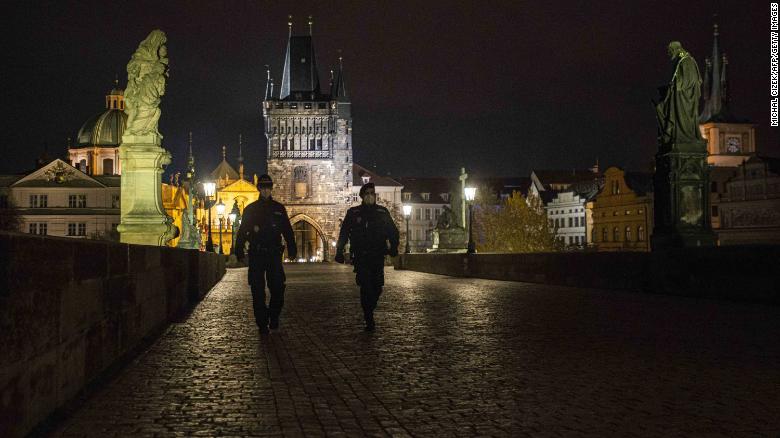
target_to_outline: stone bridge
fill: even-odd
[[[174,323],[142,353],[58,417],[38,427],[37,435],[114,437],[173,436],[763,436],[780,436],[780,307],[673,296],[445,276],[386,268],[387,284],[377,312],[377,332],[363,333],[357,292],[351,269],[338,264],[288,265],[288,286],[280,330],[261,338],[253,322],[245,269],[231,269],[186,318]]]

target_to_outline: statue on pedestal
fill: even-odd
[[[143,40],[127,65],[128,83],[125,92],[125,109],[128,119],[119,150],[122,170],[121,181],[121,221],[117,229],[120,233],[120,241],[125,243],[163,246],[170,240],[178,236],[179,231],[162,206],[161,177],[163,166],[171,162],[171,154],[160,146],[162,137],[158,130],[160,97],[165,93],[165,84],[168,73],[168,63],[165,33],[155,29]]]
[[[466,230],[461,226],[459,226],[456,215],[450,207],[445,205],[443,208],[433,232],[433,243],[431,252],[464,252],[466,249]]]
[[[651,241],[653,249],[690,246],[714,246],[715,239],[709,214],[709,170],[706,162],[707,154],[706,144],[700,133],[698,104],[701,94],[702,79],[696,62],[678,41],[673,41],[666,47],[672,62],[672,77],[668,84],[659,88],[663,100],[659,103],[654,102],[658,131],[659,148],[656,157],[656,168],[654,178],[654,228]]]

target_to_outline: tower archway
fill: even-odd
[[[321,262],[328,259],[327,241],[321,227],[311,218],[304,214],[299,214],[290,219],[296,241],[297,249],[297,261],[310,262]],[[284,259],[288,259],[287,249],[285,249]]]

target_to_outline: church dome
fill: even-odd
[[[124,111],[124,101],[123,90],[115,86],[106,97],[106,111],[98,114],[87,120],[82,126],[77,135],[74,147],[78,148],[83,147],[102,146],[115,147],[120,145],[123,133],[126,126],[128,116]]]

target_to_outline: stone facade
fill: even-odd
[[[593,224],[592,233],[593,244],[598,251],[650,251],[650,239],[653,228],[653,208],[652,175],[635,172],[626,172],[616,167],[611,167],[604,172],[605,179],[604,186],[594,199],[592,215]]]
[[[341,221],[353,201],[353,173],[351,104],[346,93],[341,62],[339,64],[338,78],[332,81],[329,92],[321,93],[312,36],[289,36],[281,89],[278,96],[274,95],[270,72],[263,107],[264,126],[267,139],[267,171],[275,183],[272,196],[286,207],[295,232],[300,256],[307,261],[329,260],[329,254],[337,239]]]
[[[716,230],[720,245],[773,244],[780,244],[780,159],[754,156],[734,171],[732,177],[725,183],[724,192],[719,195],[719,202],[713,214],[719,217],[719,226]]]

